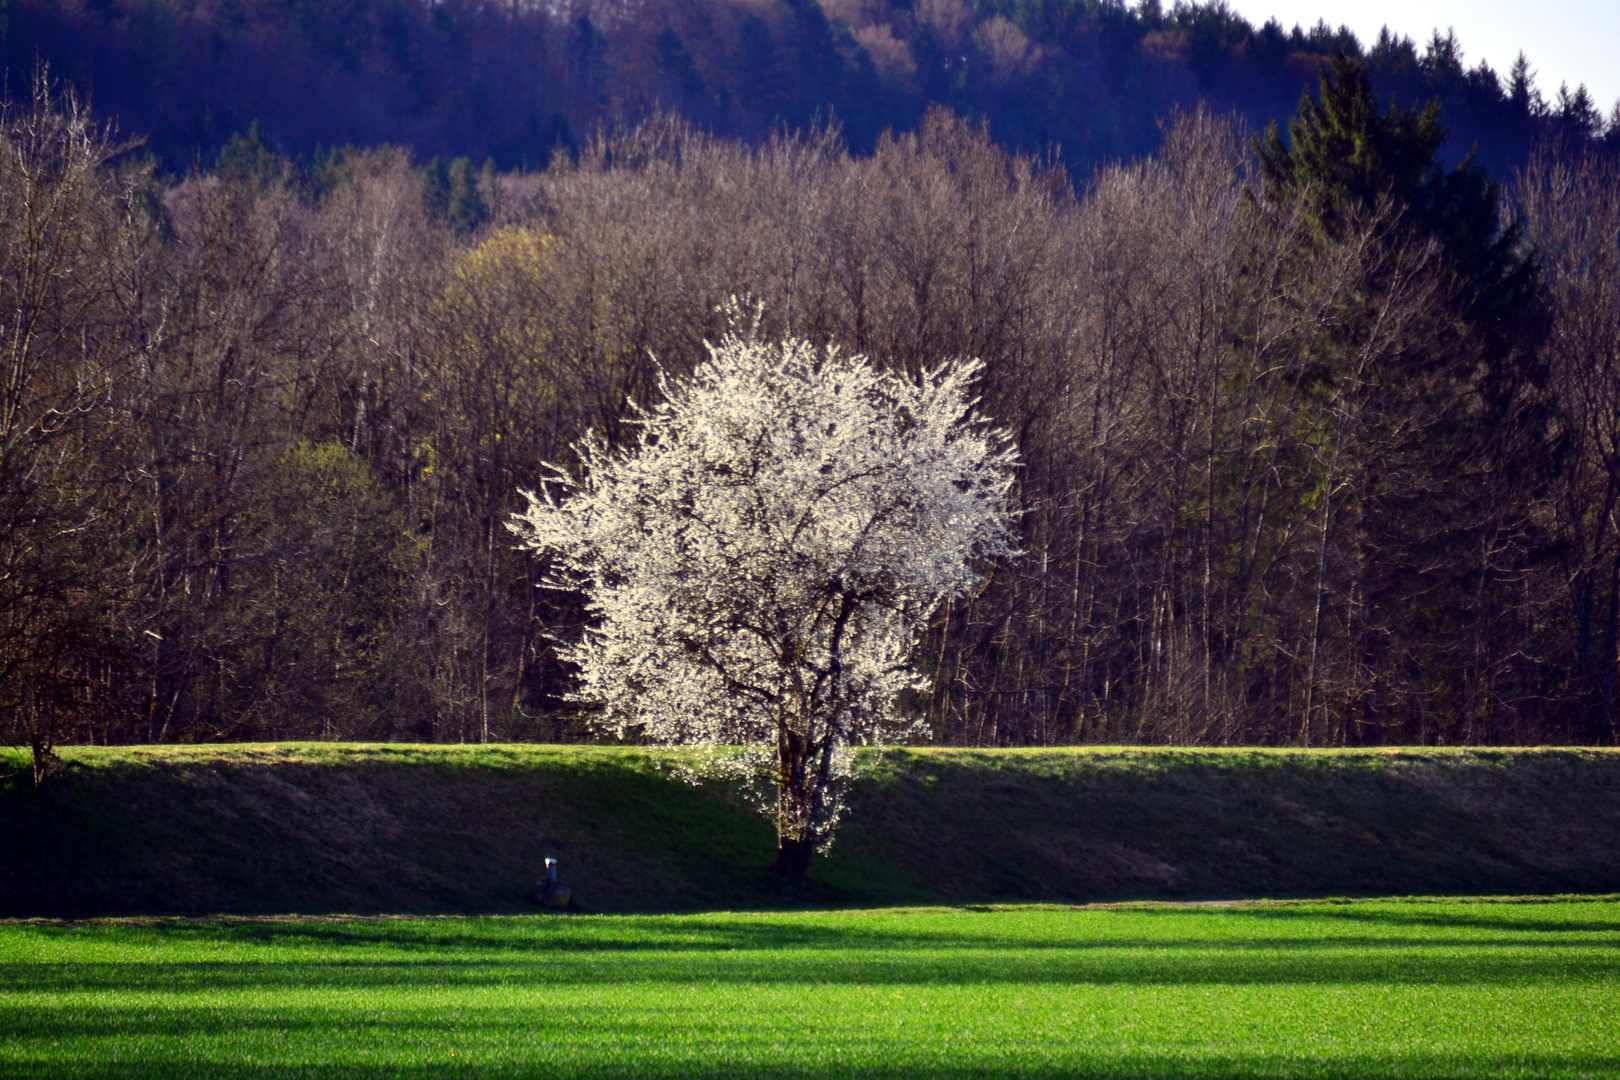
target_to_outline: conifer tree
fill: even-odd
[[[1323,68],[1318,95],[1304,94],[1286,144],[1274,123],[1254,146],[1263,179],[1274,195],[1293,194],[1306,199],[1328,236],[1337,235],[1351,215],[1370,213],[1386,199],[1404,227],[1439,241],[1464,290],[1464,302],[1478,321],[1492,322],[1532,298],[1534,270],[1523,250],[1522,227],[1516,220],[1504,227],[1499,216],[1500,190],[1470,152],[1458,166],[1448,170],[1438,156],[1447,138],[1437,99],[1420,109],[1392,102],[1384,109],[1374,93],[1366,64],[1340,55]]]
[[[1275,122],[1257,142],[1256,151],[1264,180],[1271,188],[1306,193],[1324,224],[1331,229],[1353,208],[1368,209],[1386,196],[1408,206],[1420,204],[1438,151],[1445,139],[1438,102],[1430,102],[1422,111],[1395,106],[1382,110],[1372,91],[1366,64],[1339,55],[1323,70],[1318,95],[1304,94],[1297,115],[1289,121],[1286,145]]]
[[[1436,101],[1421,109],[1378,101],[1363,63],[1339,56],[1323,68],[1318,95],[1304,97],[1285,143],[1275,124],[1254,144],[1263,188],[1257,201],[1277,213],[1295,206],[1310,223],[1315,251],[1298,253],[1298,274],[1307,275],[1353,244],[1361,276],[1330,322],[1301,344],[1299,366],[1289,377],[1314,385],[1317,404],[1299,419],[1301,437],[1347,477],[1339,502],[1344,518],[1320,520],[1320,565],[1359,567],[1343,589],[1318,589],[1318,610],[1340,595],[1357,597],[1378,629],[1360,660],[1370,671],[1390,663],[1404,668],[1412,686],[1486,700],[1497,662],[1486,654],[1487,622],[1512,606],[1492,590],[1527,564],[1537,543],[1527,501],[1539,474],[1555,464],[1536,350],[1541,308],[1536,271],[1518,220],[1502,221],[1498,187],[1470,153],[1452,169],[1439,157],[1446,140]],[[1365,365],[1366,344],[1377,336],[1380,305],[1421,278],[1434,283],[1424,316]],[[1379,637],[1403,640],[1401,660],[1375,656]]]

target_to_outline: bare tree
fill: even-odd
[[[1576,732],[1583,741],[1614,742],[1617,678],[1620,674],[1620,417],[1620,171],[1612,160],[1587,151],[1545,146],[1538,151],[1516,188],[1546,271],[1553,306],[1552,325],[1545,352],[1553,391],[1561,408],[1569,449],[1552,507],[1558,533],[1567,539],[1562,582],[1574,629],[1569,683],[1576,712]]]
[[[96,125],[72,91],[57,94],[43,69],[34,76],[32,109],[9,107],[0,116],[0,292],[7,300],[0,344],[0,711],[32,746],[35,783],[43,783],[54,763],[53,745],[87,715],[110,705],[97,697],[96,659],[117,663],[111,632],[120,594],[117,572],[122,551],[107,544],[109,523],[117,522],[128,433],[118,409],[118,383],[131,356],[129,301],[140,289],[151,225],[137,194],[144,174],[113,168],[114,159],[130,147]]]

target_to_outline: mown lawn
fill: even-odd
[[[497,1077],[674,1076],[861,1077],[1113,1076],[1530,1077],[1620,1075],[1620,902],[1611,899],[1540,902],[1438,901],[1260,904],[1230,907],[924,909],[803,913],[353,920],[301,919],[0,924],[0,1074],[33,1077]]]

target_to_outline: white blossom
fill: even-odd
[[[771,344],[739,331],[732,301],[733,328],[685,384],[663,383],[663,402],[637,414],[631,446],[616,452],[595,436],[578,445],[579,473],[559,469],[512,524],[525,546],[553,557],[548,587],[584,590],[593,625],[565,654],[581,671],[578,699],[598,707],[604,728],[660,742],[771,751],[781,871],[796,879],[837,820],[839,782],[855,745],[880,745],[925,735],[924,723],[896,711],[897,694],[919,683],[907,656],[937,605],[976,586],[993,560],[1013,554],[1007,498],[1015,457],[1005,437],[977,417],[969,390],[981,368],[977,361],[944,365],[912,380],[877,369],[866,359],[790,338]]]

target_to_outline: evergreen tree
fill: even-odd
[[[489,212],[470,159],[463,157],[447,162],[435,156],[420,172],[425,203],[441,214],[459,231],[470,232],[489,217]]]
[[[254,120],[246,133],[237,131],[220,151],[216,159],[215,172],[222,178],[255,186],[270,183],[280,178],[285,171],[286,161],[263,140],[259,120]]]
[[[1373,92],[1365,63],[1339,56],[1323,69],[1318,96],[1304,95],[1285,144],[1275,124],[1255,144],[1263,179],[1275,196],[1295,195],[1308,200],[1325,233],[1333,237],[1351,216],[1370,214],[1386,199],[1404,229],[1434,238],[1441,246],[1460,287],[1461,313],[1477,329],[1493,336],[1492,351],[1499,356],[1518,351],[1508,338],[1531,330],[1524,316],[1533,313],[1536,285],[1534,263],[1524,249],[1522,224],[1516,220],[1504,226],[1499,213],[1500,189],[1470,153],[1456,168],[1447,170],[1437,156],[1446,139],[1437,99],[1420,109],[1393,103],[1383,109]]]
[[[461,232],[471,232],[488,217],[488,210],[478,184],[477,178],[470,160],[464,156],[451,161],[448,173],[446,212],[451,224]]]
[[[1411,693],[1462,702],[1496,700],[1496,673],[1512,665],[1481,645],[1492,619],[1511,618],[1512,602],[1497,588],[1537,557],[1529,501],[1539,475],[1555,465],[1536,354],[1541,308],[1537,271],[1519,221],[1502,222],[1498,187],[1470,155],[1450,170],[1437,156],[1446,138],[1437,101],[1419,108],[1378,102],[1363,63],[1340,56],[1323,68],[1318,95],[1304,97],[1285,142],[1274,124],[1255,144],[1266,207],[1302,207],[1310,223],[1315,251],[1297,254],[1301,276],[1357,245],[1362,276],[1321,336],[1302,342],[1294,378],[1314,385],[1317,403],[1301,414],[1300,439],[1310,446],[1332,431],[1331,454],[1317,446],[1314,457],[1332,460],[1343,477],[1341,525],[1322,518],[1322,563],[1364,567],[1350,591],[1362,597],[1368,626],[1380,627],[1359,662],[1385,680],[1405,679]],[[1435,284],[1421,323],[1409,326],[1367,365],[1367,343],[1377,338],[1379,305],[1412,286],[1415,274]],[[1377,656],[1379,638],[1403,641],[1401,657]],[[1337,529],[1337,551],[1326,551],[1329,526]],[[1318,593],[1318,606],[1334,602],[1329,590]],[[1458,717],[1432,718],[1441,731]]]
[[[441,213],[446,211],[448,200],[448,167],[442,158],[435,156],[418,171],[419,178],[422,185],[424,203],[429,207]]]
[[[1602,133],[1603,117],[1584,84],[1579,85],[1572,93],[1566,84],[1560,86],[1556,101],[1556,113],[1568,134],[1579,140],[1594,139]]]
[[[1304,94],[1296,117],[1290,120],[1288,144],[1273,123],[1255,145],[1263,177],[1274,192],[1295,191],[1312,200],[1314,211],[1330,231],[1352,209],[1366,211],[1386,196],[1407,207],[1421,203],[1439,149],[1445,139],[1437,100],[1431,102],[1421,111],[1395,106],[1383,111],[1372,91],[1366,65],[1340,55],[1323,69],[1319,95]]]
[[[1527,58],[1521,50],[1510,71],[1507,99],[1512,115],[1519,119],[1526,119],[1541,115],[1544,110],[1544,105],[1539,92],[1535,89]]]

